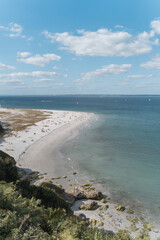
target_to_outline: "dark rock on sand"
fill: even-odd
[[[81,213],[81,214],[78,215],[78,220],[79,222],[84,221],[88,220],[87,219],[85,215]]]
[[[76,200],[83,199],[88,199],[99,200],[103,198],[103,195],[101,191],[95,190],[89,188],[85,189],[85,188],[81,186],[77,186],[77,187],[70,189],[64,191],[68,194],[69,194],[73,195]]]
[[[79,208],[82,210],[96,210],[98,207],[98,203],[94,201],[93,202],[86,204],[79,205],[81,206]]]
[[[118,211],[124,211],[125,210],[125,206],[119,205],[121,206],[117,206],[116,209]]]

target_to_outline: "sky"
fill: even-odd
[[[154,0],[59,0],[0,0],[0,95],[48,95],[71,94],[160,94],[160,0]]]

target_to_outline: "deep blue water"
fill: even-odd
[[[158,219],[160,212],[160,96],[108,96],[100,95],[98,96],[58,96],[20,97],[0,97],[0,103],[1,107],[46,109],[69,110],[93,112],[99,114],[99,120],[91,125],[89,129],[85,131],[66,153],[74,161],[75,165],[87,171],[97,179],[102,181],[105,187],[114,193],[114,198],[121,199],[122,202],[129,202],[142,206],[143,209],[150,209],[150,213],[152,217]]]

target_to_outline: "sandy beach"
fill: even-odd
[[[12,130],[12,134],[6,137],[0,145],[1,150],[5,151],[15,158],[19,165],[19,159],[20,155],[24,153],[28,147],[32,145],[39,140],[46,136],[50,137],[49,133],[53,132],[52,137],[56,137],[53,139],[52,146],[53,148],[59,145],[63,140],[62,136],[64,133],[64,141],[68,133],[74,129],[78,128],[84,123],[88,121],[93,115],[87,113],[63,111],[41,110],[36,110],[41,112],[47,114],[44,120],[40,121],[38,119],[35,124],[30,126],[25,129],[20,131],[16,131]],[[21,125],[25,125],[26,121],[27,121],[28,115],[24,115],[26,110],[20,109],[8,109],[0,108],[0,115],[2,112],[1,118],[1,122],[9,122],[16,116],[22,115],[22,121]],[[45,141],[50,141],[47,139],[42,140],[37,150],[38,152]],[[63,134],[56,136],[56,134],[59,134],[59,130],[55,131],[58,129],[62,129]],[[59,139],[59,136],[62,137],[62,140]]]
[[[65,188],[71,188],[86,182],[90,184],[90,176],[84,179],[79,176],[78,170],[73,169],[70,163],[70,161],[63,156],[60,151],[61,147],[68,139],[77,135],[80,129],[84,130],[89,127],[89,120],[96,118],[94,114],[78,112],[64,111],[37,110],[46,114],[43,120],[38,121],[32,125],[20,131],[12,131],[12,134],[5,138],[0,144],[0,149],[14,157],[18,167],[40,172],[41,174],[45,174],[43,179],[41,181],[45,179],[51,179],[56,184],[60,184]],[[87,218],[95,219],[104,223],[103,228],[108,231],[115,232],[121,229],[125,229],[130,231],[134,237],[138,232],[131,230],[134,220],[137,219],[135,225],[137,229],[143,228],[143,222],[134,215],[129,213],[129,207],[125,206],[126,210],[123,212],[116,210],[117,205],[108,198],[105,203],[98,201],[99,209],[92,211],[80,210],[79,207],[82,203],[88,203],[92,200],[82,200],[76,201],[72,207],[72,209],[77,216],[81,213],[85,214]],[[14,117],[21,114],[25,123],[27,116],[25,114],[25,110],[15,109],[4,109],[0,108],[0,113],[4,113],[1,117],[1,122],[7,122]],[[160,236],[160,231],[151,227],[150,235],[153,240]],[[108,208],[107,210],[102,209],[107,202]],[[74,174],[75,170],[78,174]],[[66,175],[66,178],[61,177]]]

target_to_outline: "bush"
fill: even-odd
[[[69,204],[64,201],[60,196],[58,196],[54,190],[39,186],[30,185],[30,182],[25,180],[26,181],[20,181],[16,184],[17,188],[17,189],[21,194],[23,197],[30,198],[34,197],[35,198],[41,200],[41,204],[45,206],[46,207],[50,207],[54,209],[55,208],[63,208],[69,212],[71,213],[71,210]]]
[[[16,165],[16,163],[13,157],[12,157],[0,150],[0,180],[5,180],[3,181],[9,182],[14,181],[18,179],[18,171]]]
[[[77,217],[67,214],[66,210],[61,208],[54,209],[49,207],[45,207],[41,202],[41,200],[38,200],[33,197],[31,199],[22,196],[16,186],[12,183],[6,183],[1,181],[0,184],[0,240],[28,240],[32,239],[39,240],[79,240],[119,240],[131,240],[127,232],[123,231],[114,235],[107,235],[103,230],[99,230],[95,228],[90,227],[84,222],[78,222]]]

